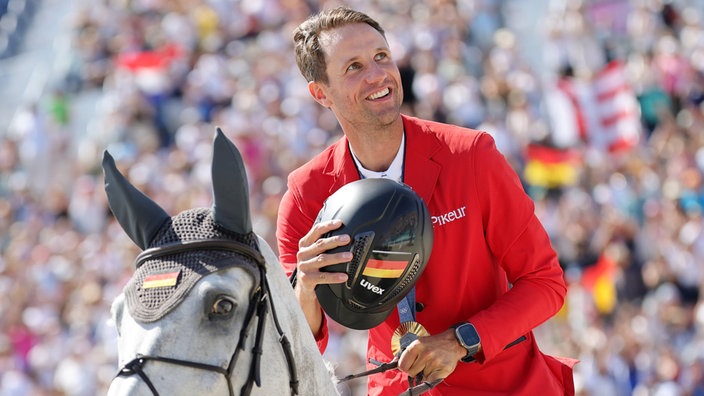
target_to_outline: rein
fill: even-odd
[[[442,379],[431,381],[422,381],[422,373],[416,378],[408,377],[409,387],[406,391],[402,392],[399,396],[418,396],[432,389],[440,383]],[[351,374],[337,381],[341,383],[354,379],[368,376],[370,375],[384,372],[398,368],[398,360],[394,359],[393,361],[384,363],[371,360],[373,364],[378,364],[378,367],[369,370],[354,374]]]
[[[398,369],[398,358],[406,347],[418,337],[412,333],[407,333],[401,341],[401,346],[402,350],[396,354],[396,356],[392,361],[383,363],[370,358],[370,363],[374,364],[378,367],[355,374],[351,374],[343,378],[338,380],[338,382],[345,382],[354,379],[368,376],[374,374],[385,372],[391,370]],[[398,396],[418,396],[432,389],[440,383],[443,379],[432,381],[422,381],[423,376],[421,372],[416,378],[408,376],[408,389],[400,394]]]
[[[396,357],[394,360],[385,363],[369,359],[371,363],[376,365],[376,368],[360,372],[356,374],[352,374],[337,380],[338,384],[355,379],[375,374],[384,372],[398,368],[398,361]],[[422,376],[419,375],[417,378],[408,377],[409,383],[409,389],[398,396],[418,396],[430,390],[439,384],[443,379],[430,382],[426,381],[422,381]],[[401,339],[401,348],[404,349],[418,337],[412,333],[408,333]],[[294,288],[297,280],[297,268],[294,269],[289,277],[289,281]],[[396,356],[400,356],[401,351]]]
[[[406,338],[401,340],[401,345],[402,349],[391,362],[382,363],[371,358],[369,362],[378,366],[375,368],[355,374],[351,374],[343,378],[338,380],[338,382],[345,382],[354,379],[368,376],[374,374],[384,372],[398,368],[398,358],[403,350],[413,341],[418,338],[414,334],[408,333]],[[442,379],[431,381],[422,381],[422,373],[415,378],[408,376],[409,389],[403,392],[398,396],[418,396],[432,389],[444,380]],[[509,348],[527,339],[525,334],[507,345],[504,350]]]
[[[239,352],[245,349],[245,344],[251,327],[254,322],[253,317],[257,315],[255,341],[252,350],[252,361],[247,379],[239,394],[245,396],[250,394],[254,384],[261,387],[261,378],[260,371],[263,341],[267,312],[271,308],[272,317],[287,364],[290,378],[289,383],[291,395],[298,395],[298,377],[290,342],[283,331],[278,320],[273,302],[270,297],[270,290],[266,274],[266,266],[264,258],[260,253],[249,246],[232,240],[223,240],[217,239],[177,243],[145,250],[137,258],[137,268],[145,261],[159,257],[196,249],[213,249],[230,251],[244,255],[254,260],[259,271],[260,277],[260,282],[249,306],[245,320],[239,336],[238,344],[230,359],[228,367],[223,367],[167,357],[138,354],[134,359],[127,363],[120,369],[115,378],[137,375],[142,379],[149,388],[154,396],[159,396],[157,389],[143,369],[146,361],[153,361],[219,373],[224,376],[228,386],[229,396],[235,396],[234,387],[230,379],[235,367]]]

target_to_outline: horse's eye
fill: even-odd
[[[233,301],[225,297],[218,297],[214,302],[211,308],[210,315],[212,317],[222,316],[230,314],[234,309],[235,305]]]

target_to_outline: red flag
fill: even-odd
[[[172,61],[180,56],[182,51],[177,45],[169,44],[160,49],[151,51],[129,52],[118,54],[116,58],[116,66],[135,72],[147,69],[155,69],[159,70],[164,69],[169,66]]]

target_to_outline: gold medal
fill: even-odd
[[[430,335],[426,329],[419,323],[414,321],[409,321],[400,324],[398,328],[395,330],[391,340],[391,349],[393,354],[396,355],[408,346],[412,342],[418,338],[421,337]]]

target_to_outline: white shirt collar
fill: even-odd
[[[403,161],[405,149],[405,134],[403,134],[400,146],[393,161],[387,170],[379,172],[374,171],[364,168],[356,156],[350,145],[350,150],[358,170],[362,178],[387,178],[398,182],[402,182],[403,174]]]

